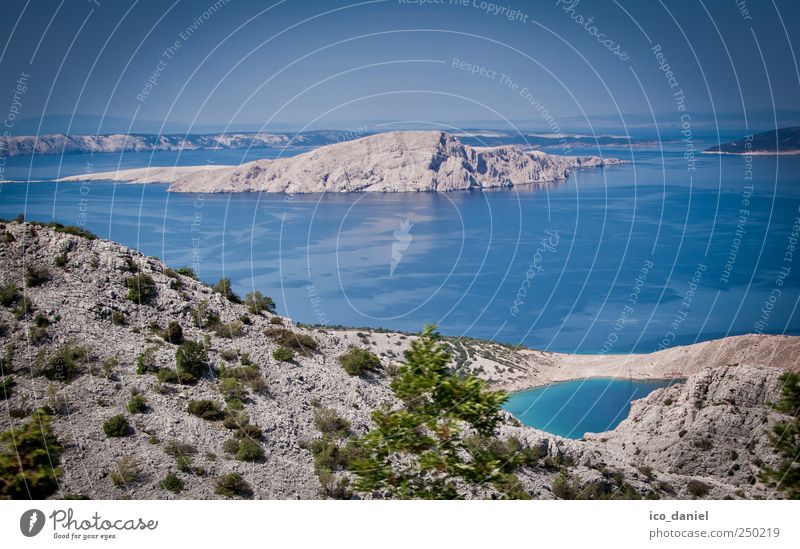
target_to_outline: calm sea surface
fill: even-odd
[[[263,194],[207,195],[167,193],[165,185],[137,186],[104,182],[56,184],[48,179],[71,174],[148,165],[237,163],[243,160],[241,151],[174,153],[98,154],[6,159],[3,177],[24,182],[0,184],[0,217],[12,217],[23,211],[28,218],[74,224],[84,219],[88,230],[159,257],[172,266],[193,265],[204,281],[230,276],[239,294],[258,289],[276,299],[280,312],[304,322],[419,330],[424,323],[438,323],[443,334],[489,338],[557,351],[587,353],[649,352],[658,348],[747,332],[799,334],[800,256],[794,257],[800,202],[800,157],[755,157],[749,166],[743,158],[700,155],[695,171],[690,173],[680,151],[637,150],[634,161],[620,167],[576,172],[566,183],[538,191],[521,187],[504,191],[400,194],[278,195]],[[276,155],[273,151],[253,150],[245,160]],[[606,155],[632,160],[630,151],[605,151]]]

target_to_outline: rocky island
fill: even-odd
[[[529,150],[513,145],[490,147],[475,147],[463,144],[457,137],[441,131],[400,131],[376,134],[350,141],[328,145],[292,157],[258,160],[235,166],[152,167],[65,177],[58,181],[110,180],[140,184],[155,183],[169,183],[169,191],[214,193],[223,192],[315,193],[335,192],[405,192],[471,190],[530,185],[540,185],[565,180],[573,169],[602,167],[620,164],[620,160],[595,157],[566,157]]]
[[[195,279],[190,269],[172,269],[155,259],[76,228],[16,221],[0,223],[0,328],[3,413],[0,420],[0,497],[179,498],[391,498],[382,489],[360,489],[352,482],[365,446],[358,446],[384,411],[402,407],[404,366],[424,349],[425,337],[368,329],[355,330],[303,326],[275,314],[274,302],[258,293],[238,298],[224,279],[213,288]],[[471,339],[441,338],[440,343],[450,356],[436,354],[448,387],[468,386],[488,397],[487,389],[521,389],[559,380],[596,376],[639,378],[676,378],[682,380],[634,402],[629,417],[614,430],[569,440],[524,426],[503,411],[495,424],[481,425],[463,441],[473,458],[490,455],[495,468],[489,483],[458,484],[455,496],[469,498],[778,498],[782,494],[761,481],[760,471],[779,462],[768,436],[775,425],[792,417],[772,405],[780,400],[786,372],[798,370],[800,337],[747,335],[670,349],[648,355],[608,356],[564,355]]]

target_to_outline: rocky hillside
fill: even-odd
[[[702,152],[709,154],[763,155],[795,155],[800,154],[800,126],[793,126],[760,133],[742,138],[738,140],[725,143],[710,148]]]
[[[620,163],[614,160],[595,157],[566,157],[525,150],[513,145],[493,147],[473,147],[462,144],[458,138],[444,132],[422,131],[403,131],[377,134],[350,141],[324,146],[297,156],[272,160],[258,160],[221,169],[208,169],[204,166],[176,168],[145,168],[67,177],[62,181],[97,180],[115,180],[136,183],[171,183],[170,190],[176,192],[247,192],[254,191],[282,193],[452,191],[543,184],[566,179],[572,169],[601,167]]]
[[[223,286],[214,289],[123,246],[66,228],[4,222],[0,227],[0,339],[2,343],[1,431],[24,426],[35,409],[46,405],[53,413],[52,429],[60,445],[61,474],[54,497],[129,498],[144,499],[242,497],[269,498],[319,498],[344,496],[335,478],[319,464],[324,455],[314,443],[330,431],[362,434],[371,428],[370,412],[382,405],[397,405],[389,384],[413,335],[363,330],[305,329],[260,307],[232,301]],[[769,405],[778,398],[780,370],[796,367],[796,358],[783,347],[796,345],[796,338],[724,340],[713,344],[719,356],[754,356],[758,360],[726,365],[708,360],[711,367],[691,366],[689,379],[634,403],[632,415],[615,430],[574,442],[521,426],[507,414],[499,434],[511,452],[526,452],[526,463],[516,472],[524,492],[534,498],[599,497],[777,497],[753,477],[762,463],[775,461],[763,435],[778,417]],[[473,340],[449,339],[456,368],[473,371],[499,386],[516,377],[516,364],[524,364],[524,372],[545,371],[555,355]],[[338,360],[352,345],[373,350],[381,362],[378,370],[361,376],[348,374]],[[688,365],[698,356],[710,359],[708,344],[684,348],[680,354]],[[764,343],[781,362],[767,362],[768,352],[746,353]],[[648,362],[650,356],[633,360],[629,372]],[[576,363],[596,364],[597,357],[575,357]],[[466,492],[465,497],[487,497],[483,492]],[[8,442],[1,451],[14,455]],[[191,372],[190,364],[201,364],[203,368]]]

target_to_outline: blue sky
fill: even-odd
[[[19,77],[28,73],[26,92],[16,97],[21,118],[49,115],[93,114],[126,120],[183,122],[194,127],[344,127],[362,122],[393,121],[498,126],[520,123],[547,126],[543,110],[568,127],[588,116],[603,116],[610,127],[647,123],[651,110],[672,123],[681,119],[674,93],[682,89],[686,113],[711,121],[714,113],[738,127],[767,125],[776,110],[779,126],[799,111],[800,77],[792,49],[800,42],[800,3],[793,1],[631,1],[522,1],[445,0],[425,2],[394,0],[361,2],[288,0],[276,3],[241,0],[141,0],[134,2],[98,0],[3,1],[0,29],[3,56],[0,60],[0,93],[10,108]],[[659,63],[670,65],[672,82]],[[663,59],[654,54],[658,45]]]

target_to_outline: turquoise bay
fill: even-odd
[[[591,378],[551,384],[526,391],[512,393],[504,407],[525,425],[568,438],[578,439],[588,432],[597,433],[613,429],[628,416],[633,401],[644,397],[656,389],[677,383],[669,380],[637,380],[602,378]]]

